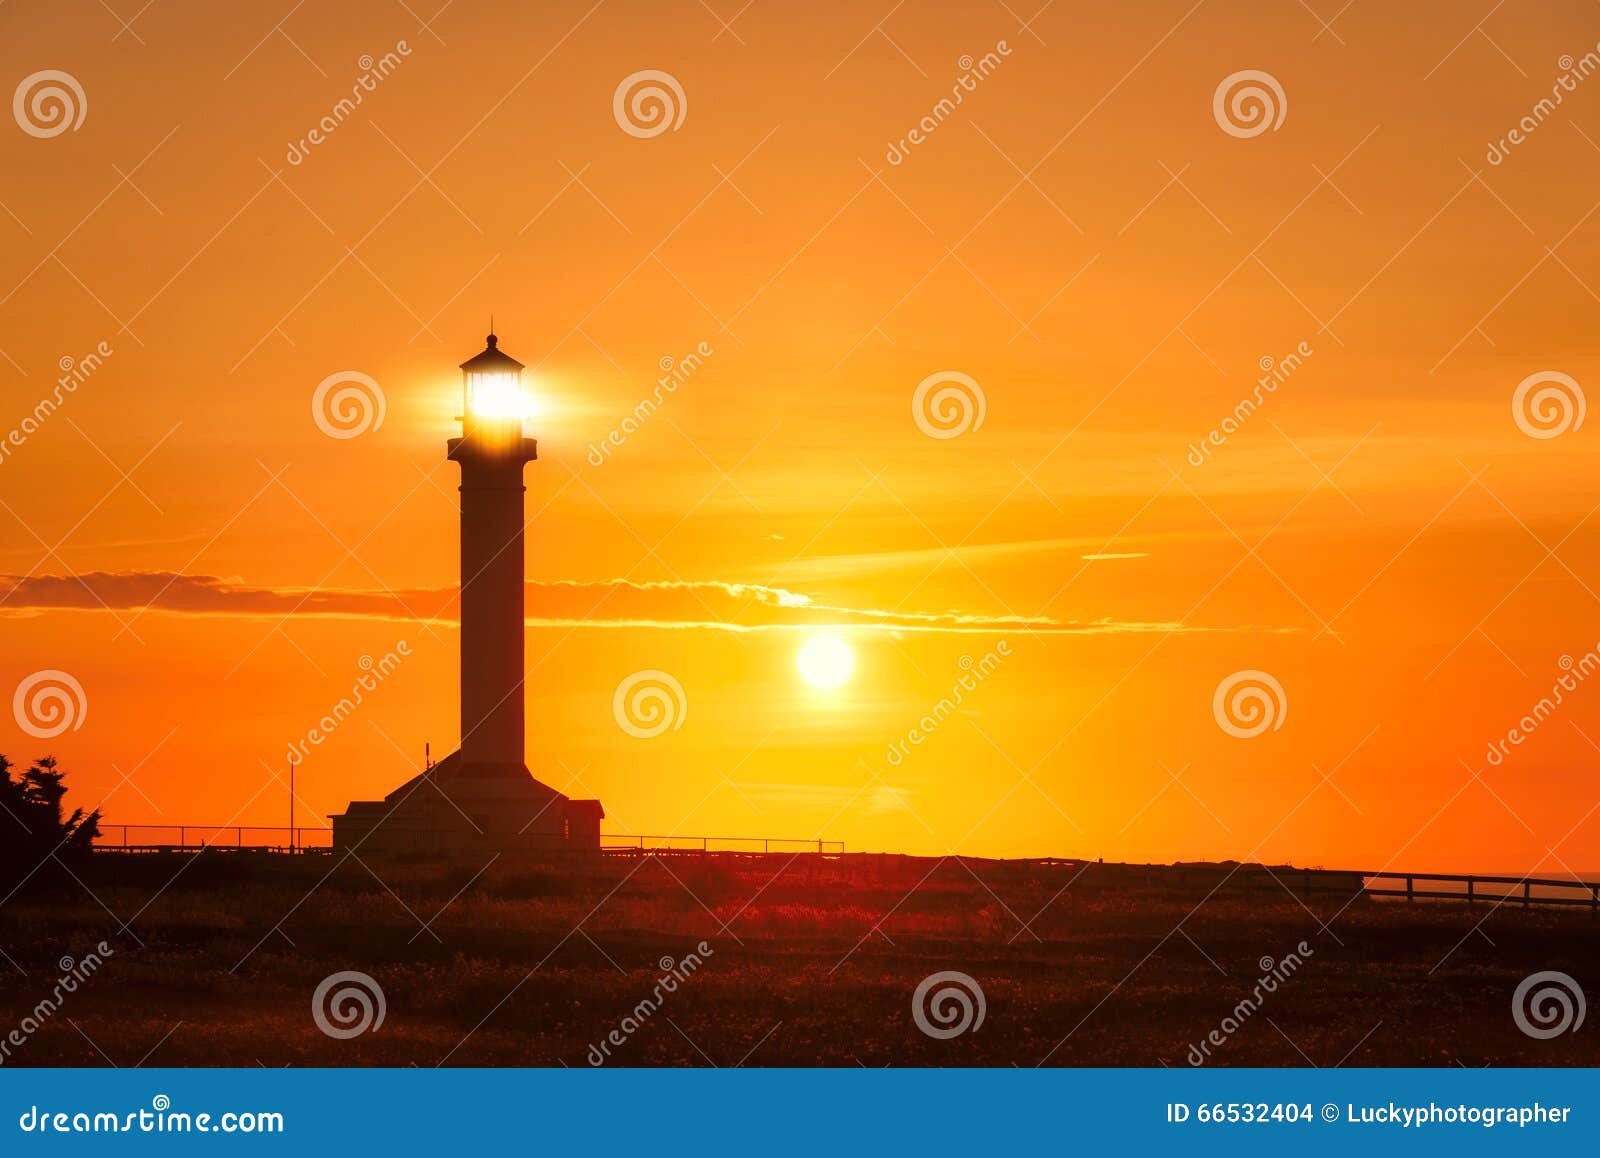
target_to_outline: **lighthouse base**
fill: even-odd
[[[334,852],[352,851],[361,856],[474,857],[493,854],[542,853],[600,850],[599,823],[605,814],[599,800],[574,800],[535,779],[524,765],[465,764],[458,751],[399,786],[382,800],[352,802],[344,813],[332,816]]]

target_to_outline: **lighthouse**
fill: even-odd
[[[525,620],[524,467],[537,459],[537,441],[524,432],[531,405],[522,380],[524,366],[499,348],[497,336],[490,332],[483,350],[461,364],[461,435],[447,440],[447,457],[460,467],[459,750],[404,782],[381,801],[356,801],[333,819],[335,849],[361,852],[457,855],[598,848],[602,808],[598,800],[574,800],[537,780],[525,764],[527,730]]]
[[[460,702],[461,756],[464,774],[493,778],[523,768],[525,732],[524,648],[524,465],[537,457],[537,441],[523,434],[528,402],[521,383],[523,365],[499,350],[497,336],[490,332],[483,351],[462,364],[462,435],[447,442],[447,456],[460,466]]]

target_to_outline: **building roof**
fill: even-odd
[[[522,364],[499,350],[497,344],[497,336],[492,332],[486,337],[486,349],[460,365],[461,370],[474,373],[493,372],[513,372],[520,371],[524,368]]]

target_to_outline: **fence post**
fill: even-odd
[[[1408,903],[1414,902],[1414,877],[1409,875],[1406,878],[1406,894]]]
[[[180,826],[180,834],[179,847],[181,848],[186,845],[186,828]]]
[[[1525,879],[1523,883],[1523,903],[1525,908],[1529,906],[1531,902],[1531,881]]]
[[[1475,879],[1469,876],[1467,879],[1467,898],[1470,906],[1475,900]]]

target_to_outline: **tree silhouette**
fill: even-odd
[[[39,759],[19,776],[13,776],[11,762],[0,754],[0,834],[0,879],[10,887],[41,875],[46,879],[54,878],[55,872],[38,873],[42,865],[53,868],[86,858],[99,831],[100,810],[85,814],[81,807],[67,814],[63,801],[66,795],[65,776],[52,756]]]

